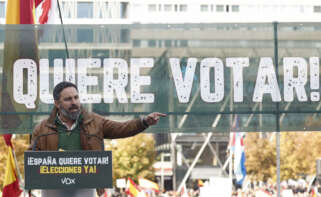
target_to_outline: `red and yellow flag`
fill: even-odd
[[[3,135],[6,145],[12,147],[13,147],[12,144],[11,140],[12,136],[12,134],[5,134]]]
[[[144,178],[139,178],[139,186],[144,189],[153,190],[156,192],[159,192],[159,188],[158,184],[154,182]]]
[[[35,22],[35,1],[33,0],[8,0],[7,5],[6,24],[34,24]]]
[[[317,194],[316,189],[317,188],[313,187],[310,194],[310,197],[317,197]]]
[[[11,139],[11,135],[4,135],[5,140],[8,147],[8,152],[6,168],[5,177],[3,185],[2,197],[18,197],[21,193],[22,191],[19,186],[19,181],[17,178],[16,170],[17,170],[14,159],[12,149]],[[10,142],[10,143],[7,142],[11,141]]]
[[[131,197],[137,197],[139,195],[140,191],[139,187],[138,187],[132,179],[128,178],[126,190],[126,194],[130,196]]]
[[[198,179],[198,187],[203,187],[204,185],[203,181],[200,179]]]

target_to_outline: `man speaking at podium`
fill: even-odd
[[[30,149],[35,150],[53,151],[62,150],[104,150],[103,139],[106,138],[111,139],[128,137],[133,136],[143,131],[149,126],[157,124],[160,117],[165,117],[165,114],[154,112],[144,117],[145,118],[131,120],[124,122],[118,122],[106,119],[98,114],[88,112],[82,108],[80,103],[77,86],[73,83],[64,81],[56,85],[53,91],[54,103],[55,105],[48,119],[46,119],[36,126],[32,134],[31,145]],[[60,196],[61,197],[64,195],[70,197],[88,197],[95,196],[95,192],[94,189],[74,189],[62,190],[42,190],[42,197]],[[100,195],[104,194],[104,189],[97,189],[97,194]]]

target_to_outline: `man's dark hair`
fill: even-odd
[[[55,99],[56,101],[59,100],[60,96],[60,94],[64,89],[70,87],[74,87],[78,92],[78,89],[76,85],[70,82],[64,81],[59,83],[54,87],[53,94],[54,101]]]

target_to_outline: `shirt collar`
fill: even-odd
[[[69,128],[67,124],[63,121],[62,120],[60,117],[59,113],[57,113],[57,117],[60,123],[64,125],[67,129],[67,130],[71,130],[70,131],[74,129],[78,124],[78,123],[81,118],[80,115],[75,122],[74,122],[70,128]]]

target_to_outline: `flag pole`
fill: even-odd
[[[21,173],[19,168],[16,156],[14,149],[13,151],[13,146],[11,149],[14,159],[17,170],[18,176],[19,181],[23,180],[22,179]]]
[[[17,158],[14,150],[12,146],[11,149],[11,151],[13,156],[16,168],[18,176],[19,177],[17,177],[19,181],[19,186],[21,190],[22,188],[23,192],[23,193],[28,192],[29,194],[29,191],[24,189],[24,179],[23,181],[22,177],[19,167],[17,160]],[[31,190],[30,191],[31,193]]]
[[[230,149],[229,151],[229,177],[232,181],[232,166],[233,162],[232,161],[232,153]]]
[[[57,0],[57,4],[59,13],[59,16],[62,28],[63,36],[65,47],[66,55],[68,59],[69,57],[69,53],[67,44],[66,39],[65,33],[64,26],[63,22],[62,17],[60,6],[59,0]]]

